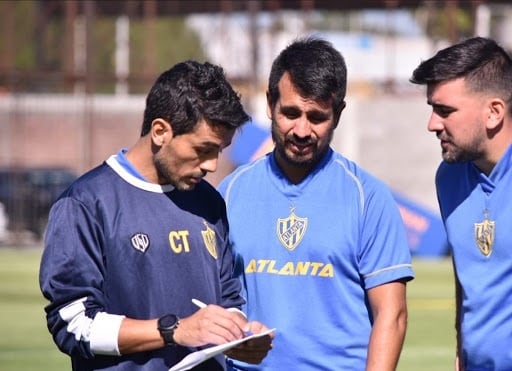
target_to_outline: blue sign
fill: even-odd
[[[413,256],[436,257],[442,257],[448,255],[448,247],[445,229],[441,217],[433,212],[403,196],[396,192],[392,192],[400,212],[406,229],[410,249]]]

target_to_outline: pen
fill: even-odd
[[[194,298],[191,300],[193,304],[194,304],[198,307],[200,308],[204,308],[207,307],[207,304],[206,304],[201,301],[197,299]]]

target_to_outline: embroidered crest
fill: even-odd
[[[132,247],[139,251],[143,253],[149,248],[150,244],[149,238],[147,234],[142,233],[138,233],[134,235],[130,239]]]
[[[216,238],[215,231],[208,225],[206,221],[203,221],[206,227],[206,230],[201,231],[202,237],[207,250],[214,259],[218,258],[216,243]]]
[[[289,218],[278,218],[276,227],[276,232],[279,239],[282,245],[287,249],[291,251],[295,249],[302,239],[305,234],[307,227],[308,219],[299,217],[294,213],[295,208],[293,206],[290,212]]]
[[[495,222],[488,219],[488,212],[486,209],[484,220],[480,223],[474,223],[474,230],[476,242],[478,247],[483,255],[487,257],[491,255],[493,249],[493,245],[495,236]]]

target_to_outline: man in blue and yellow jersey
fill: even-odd
[[[273,151],[256,161],[238,168],[218,186],[226,201],[231,240],[244,286],[247,303],[244,307],[250,317],[257,318],[269,326],[277,328],[273,349],[261,364],[255,367],[232,360],[228,363],[235,369],[254,370],[395,370],[407,328],[406,282],[413,278],[410,254],[403,224],[394,199],[386,186],[354,163],[331,149],[330,143],[345,105],[346,81],[346,68],[343,56],[329,43],[319,38],[307,38],[295,41],[282,51],[272,65],[267,94],[267,112],[272,124]]]
[[[427,85],[427,103],[432,106],[432,114],[428,123],[428,130],[436,134],[441,143],[443,161],[437,170],[436,185],[439,204],[454,262],[456,289],[457,370],[503,371],[512,369],[512,301],[512,197],[512,60],[505,50],[490,38],[474,37],[439,51],[435,56],[421,63],[413,73],[411,82]]]

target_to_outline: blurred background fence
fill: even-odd
[[[60,191],[79,175],[97,165],[121,148],[131,146],[139,135],[146,93],[159,73],[184,59],[208,60],[223,66],[228,77],[242,95],[244,104],[254,119],[236,137],[231,147],[222,154],[218,172],[207,177],[214,185],[234,167],[269,149],[269,123],[265,113],[265,87],[271,61],[282,48],[298,36],[315,34],[330,40],[346,58],[349,80],[347,105],[332,143],[334,147],[386,182],[393,190],[407,230],[417,276],[408,289],[409,328],[398,370],[446,370],[452,368],[455,342],[453,327],[453,280],[434,191],[434,172],[441,158],[438,140],[425,129],[429,114],[423,89],[407,83],[415,66],[439,49],[462,38],[476,35],[493,37],[507,49],[512,51],[512,6],[509,0],[203,0],[158,1],[154,0],[17,0],[0,1],[0,224],[0,326],[4,335],[0,341],[0,370],[52,370],[69,368],[69,360],[57,350],[45,326],[43,307],[45,303],[37,286],[38,264],[49,207]]]
[[[0,370],[52,370],[69,368],[69,359],[57,350],[45,326],[43,307],[45,303],[37,284],[38,266],[48,209],[61,190],[80,174],[97,165],[121,148],[130,146],[139,136],[146,92],[160,72],[185,59],[208,60],[223,66],[229,79],[240,93],[253,121],[238,134],[230,148],[223,152],[218,172],[207,177],[214,185],[234,167],[269,149],[268,120],[265,115],[265,84],[271,61],[284,46],[298,36],[317,34],[331,41],[346,58],[349,82],[346,108],[332,143],[334,147],[386,182],[393,190],[407,230],[417,276],[408,289],[409,328],[398,370],[447,370],[453,367],[454,346],[452,273],[435,199],[434,172],[441,158],[438,141],[425,128],[430,111],[423,90],[407,82],[415,66],[439,49],[462,38],[476,35],[493,37],[507,49],[512,51],[512,5],[509,0],[341,0],[126,0],[2,0],[0,4],[0,207],[0,326],[4,335],[0,340]]]

